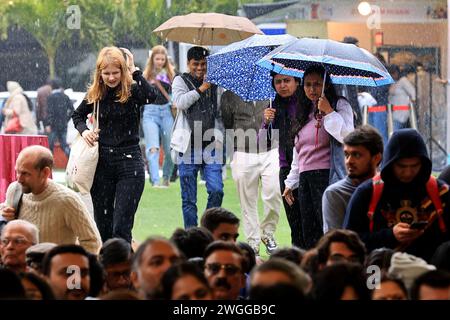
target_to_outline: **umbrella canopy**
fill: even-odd
[[[367,86],[379,86],[394,83],[394,81],[382,63],[373,55],[366,50],[358,47],[352,44],[347,44],[331,40],[319,39],[302,38],[279,47],[268,54],[256,63],[261,66],[277,73],[297,77],[303,77],[304,71],[310,66],[314,64],[322,64],[330,76],[333,83],[340,84]]]
[[[234,92],[245,101],[256,101],[274,98],[275,92],[271,84],[271,80],[270,71],[257,65],[256,62],[267,54],[274,48],[280,45],[285,44],[296,39],[296,38],[290,35],[254,35],[244,40],[233,43],[207,58],[207,63],[208,67],[206,81],[216,84]]]
[[[261,30],[258,29],[255,24],[245,17],[241,17],[215,13],[192,13],[185,15],[172,17],[157,28],[153,32],[161,38],[167,41],[185,42],[197,45],[225,45],[245,39],[255,34],[262,34]]]

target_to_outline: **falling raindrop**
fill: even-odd
[[[105,209],[104,212],[105,216],[107,213],[107,209]]]
[[[37,61],[35,65],[37,69],[38,67],[39,69],[39,63]]]

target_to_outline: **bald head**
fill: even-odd
[[[20,153],[16,161],[16,177],[22,188],[23,193],[28,193],[39,194],[45,190],[48,185],[48,178],[50,177],[53,164],[53,157],[49,149],[37,145],[24,148]]]
[[[34,165],[35,169],[41,170],[48,166],[51,170],[53,166],[53,156],[51,152],[48,148],[38,145],[33,145],[25,148],[18,154],[17,162],[22,161],[25,159],[33,160]]]

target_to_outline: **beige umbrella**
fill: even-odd
[[[225,45],[245,39],[255,34],[263,34],[248,18],[215,13],[192,13],[182,16],[175,16],[171,18],[158,27],[153,32],[165,41],[169,41],[184,42],[199,45]]]

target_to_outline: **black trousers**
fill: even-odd
[[[292,191],[294,198],[294,202],[292,206],[289,205],[283,197],[283,203],[287,217],[288,222],[291,230],[291,243],[295,246],[301,248],[305,248],[306,243],[303,238],[303,234],[300,216],[300,211],[298,197],[298,190],[296,189]],[[279,173],[281,194],[282,192],[282,195],[285,189],[285,184],[284,182],[288,175],[290,171],[290,167],[281,167]]]
[[[323,234],[322,200],[323,193],[328,186],[330,170],[328,168],[323,170],[313,170],[300,173],[299,182],[298,194],[302,232],[305,242],[305,249],[310,249],[314,247]]]
[[[94,210],[94,217],[103,242],[114,237],[120,237],[131,243],[132,237],[131,231],[133,227],[135,214],[144,188],[145,180],[145,176],[144,165],[140,149],[138,145],[127,147],[99,147],[99,159],[91,193]]]

